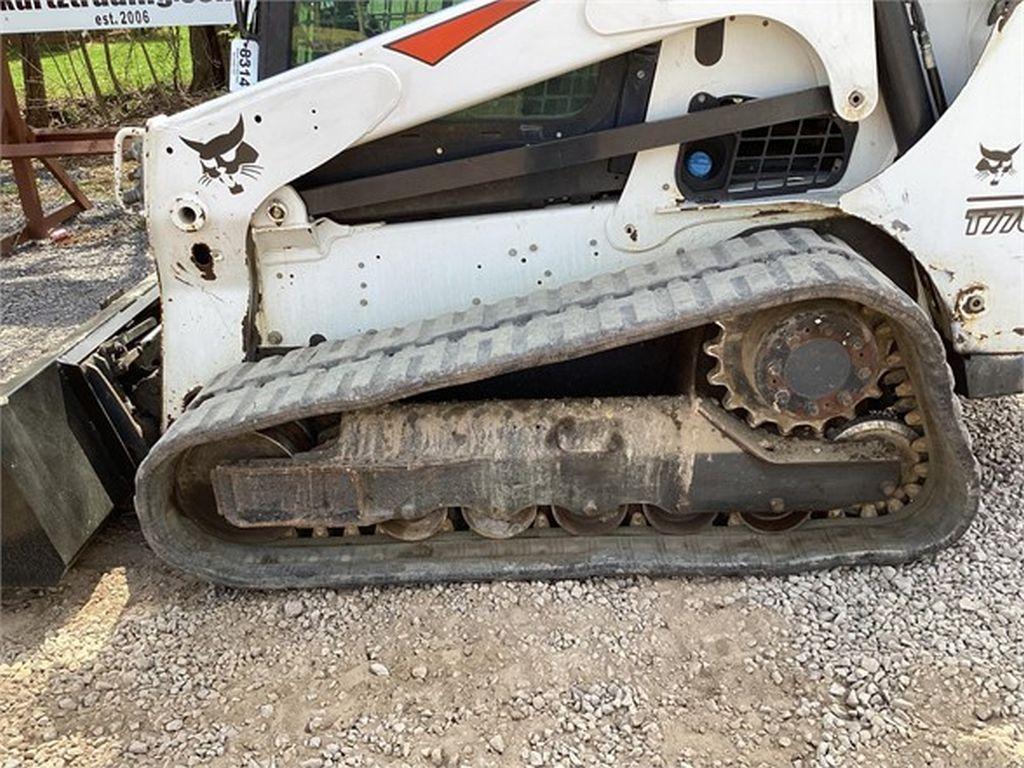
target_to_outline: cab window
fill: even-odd
[[[315,0],[295,4],[292,21],[292,66],[302,64],[400,26],[457,3],[461,0]],[[508,120],[564,119],[581,113],[593,100],[597,92],[599,65],[593,64],[453,114],[451,119]]]

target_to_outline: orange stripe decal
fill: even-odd
[[[435,65],[456,50],[474,38],[523,9],[538,1],[536,0],[495,0],[489,4],[411,35],[386,46],[387,48],[412,57],[431,66]]]

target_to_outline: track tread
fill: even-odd
[[[645,290],[656,290],[677,282],[682,272],[687,282],[698,282],[711,275],[745,266],[768,263],[780,256],[823,251],[846,256],[849,252],[845,246],[811,232],[784,238],[773,232],[727,241],[708,250],[714,255],[714,264],[698,266],[688,253],[680,251],[666,259],[629,267],[620,271],[498,302],[477,311],[458,312],[383,331],[371,331],[355,336],[236,366],[215,377],[190,404],[192,408],[219,394],[266,383],[283,375],[294,376],[311,369],[326,370],[345,363],[360,362],[377,353],[392,353],[410,346],[425,347],[444,337],[457,338],[473,331],[491,331],[507,324],[521,324],[539,316],[562,314],[574,306],[586,309]]]
[[[205,387],[153,448],[137,475],[136,507],[153,550],[178,566],[216,582],[272,587],[320,584],[352,584],[490,578],[538,578],[630,573],[789,571],[851,563],[901,561],[948,544],[967,528],[977,506],[977,477],[940,339],[920,308],[844,242],[806,230],[768,230],[692,252],[671,252],[657,260],[608,275],[397,328],[323,344],[229,369]],[[362,545],[356,548],[238,545],[203,532],[175,511],[170,490],[177,457],[193,446],[302,418],[376,406],[435,389],[592,353],[701,325],[723,316],[824,296],[870,304],[887,314],[904,335],[901,344],[921,378],[914,386],[926,405],[933,450],[930,461],[943,470],[926,485],[927,497],[910,506],[912,513],[887,517],[855,534],[838,524],[825,533],[801,529],[782,537],[755,537],[730,529],[696,536],[644,537],[634,531],[614,538],[548,537],[499,542],[438,541],[413,545]]]

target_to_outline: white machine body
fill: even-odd
[[[1024,353],[1024,152],[1019,149],[1024,133],[1024,12],[1016,11],[988,25],[989,2],[925,2],[924,6],[950,106],[921,140],[899,158],[876,67],[874,5],[868,0],[828,3],[812,0],[772,1],[606,0],[521,2],[504,18],[432,65],[392,47],[450,20],[505,4],[471,0],[179,114],[149,120],[144,135],[145,210],[163,301],[163,423],[179,416],[192,393],[251,352],[252,338],[269,347],[306,347],[314,337],[334,339],[387,328],[575,281],[651,259],[666,249],[692,249],[713,244],[753,227],[853,216],[868,222],[907,248],[936,301],[931,313],[956,352],[966,355]],[[828,85],[836,114],[859,127],[853,153],[838,185],[797,195],[733,200],[709,205],[688,199],[676,182],[677,145],[638,151],[619,199],[404,223],[343,224],[310,215],[290,182],[343,151],[578,68],[660,40],[661,46],[648,106],[648,122],[684,115],[697,95],[707,91],[763,98]],[[694,63],[696,28],[722,18],[726,25],[722,54],[711,67]],[[207,149],[213,139],[240,130],[229,158]]]

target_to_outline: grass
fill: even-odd
[[[126,91],[136,91],[149,88],[156,84],[167,86],[174,83],[175,58],[171,43],[176,38],[178,51],[178,80],[186,87],[191,80],[192,70],[188,30],[182,27],[164,29],[135,38],[112,35],[109,40],[111,64],[120,86]],[[67,38],[71,51],[66,50],[67,46],[45,47],[41,50],[41,61],[48,100],[94,98],[95,96],[75,33],[70,33]],[[117,91],[105,58],[102,42],[93,38],[85,45],[101,93],[105,96],[116,95]],[[20,100],[24,99],[24,80],[21,59],[10,57],[12,78]]]

